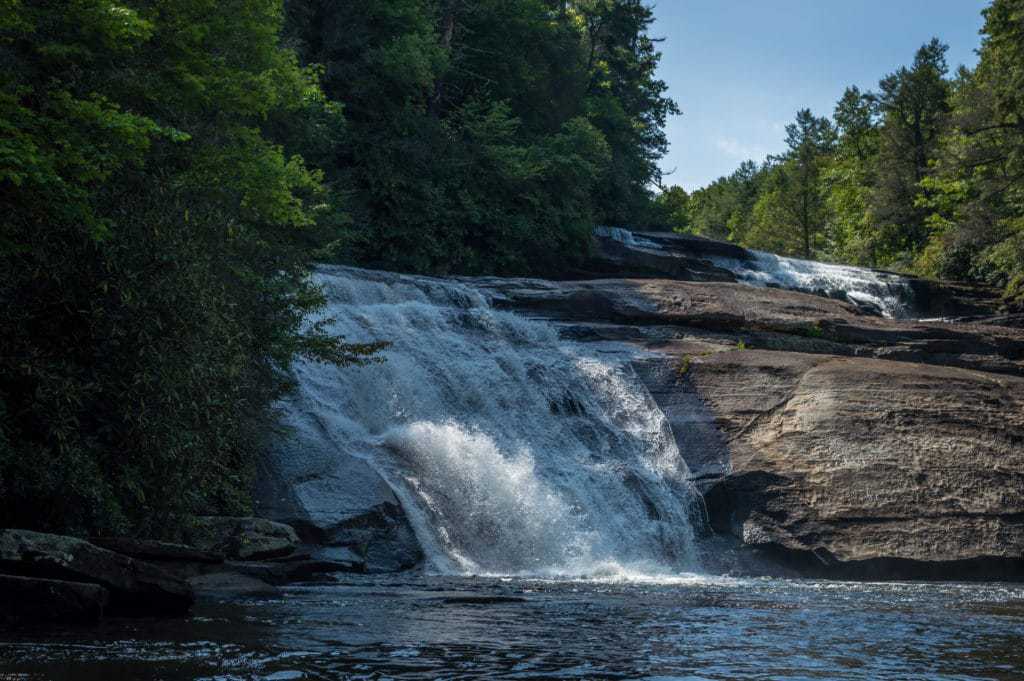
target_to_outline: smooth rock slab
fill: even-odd
[[[727,440],[730,454],[729,471],[710,487],[706,499],[714,527],[743,541],[795,561],[808,570],[831,576],[1024,578],[1024,379],[954,368],[867,359],[748,350],[693,358],[682,390],[693,390],[707,404]]]
[[[99,547],[78,538],[29,531],[8,529],[0,532],[0,572],[17,575],[92,583],[103,587],[110,592],[110,612],[116,614],[185,614],[193,603],[192,591],[188,584],[155,566]]]
[[[103,614],[111,596],[106,589],[96,584],[4,575],[0,575],[0,622],[48,622],[89,623],[97,621]]]
[[[347,452],[344,445],[334,440],[317,416],[315,407],[300,392],[284,403],[281,437],[276,440],[260,462],[255,495],[257,511],[263,516],[284,522],[295,528],[305,544],[323,547],[316,552],[316,558],[349,560],[348,556],[322,554],[323,549],[344,547],[354,552],[365,565],[368,572],[394,572],[412,567],[422,561],[422,553],[413,531],[395,495],[385,480],[365,460]]]

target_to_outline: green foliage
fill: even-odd
[[[763,182],[760,194],[752,210],[750,227],[743,240],[752,247],[784,254],[809,258],[818,251],[821,229],[824,222],[825,207],[820,188],[822,169],[827,155],[831,153],[835,144],[835,131],[828,119],[814,117],[808,109],[799,111],[795,122],[787,126],[787,144],[790,150],[769,169]]]
[[[757,169],[748,161],[734,174],[693,192],[686,205],[686,230],[780,253],[916,272],[924,275],[963,279],[1004,287],[1008,297],[1024,304],[1024,97],[1024,0],[996,0],[984,12],[983,42],[976,71],[962,69],[951,78],[945,60],[946,47],[936,38],[919,48],[912,63],[882,78],[877,93],[848,88],[836,106],[833,126],[802,111],[789,131],[789,152]]]
[[[380,345],[349,345],[304,320],[323,303],[307,276],[314,259],[349,261],[424,272],[522,273],[559,271],[586,255],[594,222],[652,221],[660,214],[648,188],[660,180],[656,161],[665,152],[664,119],[678,111],[654,73],[660,56],[648,34],[653,12],[640,0],[399,0],[337,3],[320,0],[77,0],[57,4],[34,0],[0,2],[0,297],[9,303],[0,312],[0,524],[61,531],[172,535],[194,514],[244,511],[252,463],[275,401],[289,389],[287,366],[297,354],[339,364],[368,361]]]
[[[654,209],[656,213],[655,225],[669,231],[673,231],[681,233],[691,233],[690,197],[682,187],[676,186],[667,187],[654,198]]]
[[[746,244],[753,209],[768,171],[768,163],[761,167],[752,161],[745,161],[730,176],[720,178],[706,187],[696,190],[691,194],[688,204],[688,212],[690,220],[688,231],[711,238],[726,239]]]
[[[394,269],[436,273],[549,273],[561,271],[586,255],[594,222],[624,223],[653,214],[649,185],[659,179],[656,161],[665,151],[664,121],[676,109],[654,73],[659,57],[647,32],[653,14],[640,0],[584,0],[556,2],[545,0],[398,0],[394,2],[335,3],[324,0],[294,0],[288,4],[287,36],[305,63],[322,65],[324,92],[345,110],[346,128],[317,165],[324,170],[327,183],[348,191],[353,225],[346,238],[345,259]]]
[[[1020,0],[997,0],[984,12],[985,22],[979,64],[974,72],[962,71],[953,82],[952,113],[932,175],[923,182],[924,192],[917,203],[920,209],[930,211],[928,222],[932,232],[931,239],[918,261],[919,269],[936,276],[967,278],[1004,287],[1009,298],[1024,302],[1024,93],[1024,3]]]
[[[270,405],[287,387],[285,368],[297,353],[340,363],[362,361],[374,347],[346,345],[325,335],[322,326],[301,331],[304,314],[319,307],[320,297],[305,279],[310,252],[301,233],[314,230],[324,198],[319,174],[266,139],[259,128],[276,112],[303,109],[311,87],[310,75],[277,43],[281,8],[271,0],[113,3],[105,0],[79,0],[59,6],[39,1],[7,2],[0,9],[0,201],[5,211],[0,237],[0,323],[0,524],[62,531],[173,534],[192,512],[237,512],[247,505],[248,473]]]

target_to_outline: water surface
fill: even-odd
[[[570,581],[404,575],[346,578],[342,583],[288,587],[279,598],[197,605],[192,616],[181,620],[110,619],[98,626],[60,629],[26,629],[0,632],[0,678],[32,680],[201,679],[599,679],[1024,679],[1024,587],[1018,585],[884,583],[862,584],[820,581],[691,577],[655,580]]]

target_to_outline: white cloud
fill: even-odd
[[[715,147],[724,154],[738,160],[761,160],[769,153],[766,148],[759,145],[748,145],[741,142],[735,138],[717,138],[714,143]]]

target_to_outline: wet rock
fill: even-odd
[[[735,281],[735,274],[714,265],[708,258],[718,256],[744,260],[750,257],[749,251],[736,245],[712,240],[697,236],[650,232],[629,233],[629,243],[622,242],[623,232],[605,229],[594,234],[591,257],[577,274],[586,277],[614,276],[647,277],[667,277],[690,281]]]
[[[994,315],[1000,308],[1002,302],[999,290],[991,287],[953,282],[932,280],[906,276],[906,280],[912,288],[919,314],[924,317],[942,317],[947,318]]]
[[[324,575],[335,573],[366,573],[366,563],[358,560],[346,561],[311,558],[297,561],[227,562],[220,571],[229,571],[258,579],[271,584],[278,585],[315,580]]]
[[[154,565],[101,548],[83,540],[71,537],[20,530],[0,530],[0,572],[17,575],[83,582],[100,585],[110,592],[110,612],[117,614],[182,614],[187,612],[193,601],[192,592],[187,583]]]
[[[319,547],[308,557],[311,559],[346,563],[354,565],[362,564],[365,568],[365,558],[355,552],[352,548],[341,546],[327,546],[323,547]]]
[[[415,566],[423,559],[419,544],[397,499],[387,482],[363,459],[348,453],[331,438],[315,415],[315,409],[303,409],[300,394],[285,412],[284,426],[287,430],[271,447],[261,462],[255,496],[259,514],[294,526],[304,544],[317,547],[316,558],[334,559],[321,552],[328,547],[352,552],[363,562],[368,572],[393,572]]]
[[[34,622],[89,623],[99,620],[109,602],[110,595],[106,589],[96,584],[4,575],[0,575],[0,621],[9,623]]]
[[[246,517],[242,518],[219,516],[205,516],[196,519],[194,525],[187,531],[187,539],[190,545],[204,552],[221,555],[229,558],[241,560],[255,560],[285,556],[294,552],[299,543],[299,538],[293,528],[285,524],[261,518]]]
[[[120,537],[96,537],[90,539],[90,543],[118,553],[142,560],[157,562],[207,563],[214,564],[223,562],[225,556],[209,551],[203,551],[190,546],[159,541]]]
[[[200,575],[190,578],[189,582],[196,595],[201,598],[218,600],[254,597],[277,597],[282,594],[278,588],[264,581],[249,575],[233,572],[216,572]]]
[[[645,278],[664,278],[698,282],[722,282],[737,281],[732,272],[715,266],[711,260],[717,257],[729,258],[735,261],[757,263],[757,254],[738,245],[697,236],[655,232],[633,232],[598,228],[593,239],[592,256],[580,278],[614,277]],[[881,278],[898,278],[909,287],[913,296],[917,317],[960,317],[995,314],[1003,305],[999,291],[992,287],[926,279],[875,270]],[[882,310],[864,301],[848,301],[861,307],[863,313],[878,315]],[[824,289],[813,292],[818,295],[848,300],[845,292]]]

